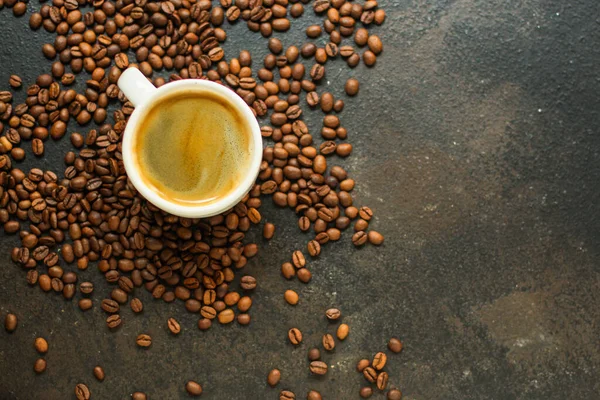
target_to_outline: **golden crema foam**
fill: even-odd
[[[218,95],[205,92],[195,92],[189,89],[170,94],[158,101],[145,112],[135,133],[134,156],[143,180],[162,197],[186,206],[206,205],[226,196],[240,184],[250,163],[251,139],[250,128],[244,124],[244,119],[228,100]]]

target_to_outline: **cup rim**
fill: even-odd
[[[168,83],[156,89],[146,101],[136,107],[129,119],[123,135],[122,148],[122,155],[124,166],[130,181],[136,189],[145,199],[162,210],[174,215],[189,218],[200,218],[213,216],[229,210],[242,200],[245,195],[250,191],[257,178],[262,160],[262,136],[258,122],[250,108],[236,93],[224,86],[208,80],[187,79]],[[253,149],[250,158],[250,163],[244,178],[238,186],[224,197],[206,205],[188,206],[175,203],[161,196],[146,184],[142,178],[138,166],[134,163],[132,155],[133,151],[134,138],[142,115],[151,107],[155,105],[161,98],[168,94],[185,89],[197,89],[199,88],[218,94],[230,101],[237,111],[241,113],[251,132]]]

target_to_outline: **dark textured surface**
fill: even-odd
[[[369,204],[376,214],[374,228],[387,235],[384,247],[355,250],[347,239],[327,247],[319,259],[309,262],[315,279],[307,286],[280,278],[279,266],[295,248],[304,248],[307,236],[298,231],[293,213],[266,205],[262,214],[278,228],[271,243],[262,242],[258,228],[254,234],[262,250],[247,268],[260,282],[251,312],[253,324],[245,329],[235,324],[201,333],[196,327],[197,317],[186,313],[180,304],[151,303],[148,295],[143,316],[123,312],[124,326],[116,333],[108,333],[101,309],[81,313],[73,302],[26,287],[24,272],[10,262],[8,255],[17,238],[4,237],[0,242],[0,315],[12,311],[20,317],[18,331],[11,335],[0,329],[0,399],[70,399],[76,383],[87,382],[95,399],[124,399],[135,390],[145,390],[151,399],[185,399],[184,382],[191,378],[203,384],[206,399],[277,399],[280,388],[289,388],[301,398],[313,387],[327,399],[354,399],[364,380],[354,370],[356,361],[383,349],[389,337],[396,334],[405,341],[405,352],[389,359],[390,383],[403,389],[405,399],[599,399],[600,278],[598,272],[600,225],[599,67],[598,1],[523,0],[504,2],[489,0],[380,1],[388,13],[386,24],[374,30],[384,39],[384,52],[375,69],[348,70],[341,61],[328,64],[328,79],[333,94],[340,94],[346,77],[354,74],[362,81],[359,97],[349,100],[341,117],[355,150],[351,158],[338,161],[349,169],[358,183],[354,194],[359,204]],[[27,18],[15,19],[7,9],[0,11],[0,86],[5,89],[9,74],[18,73],[29,84],[37,74],[50,71],[39,48],[51,35],[27,30]],[[339,306],[352,330],[348,339],[324,358],[332,368],[325,379],[308,376],[306,350],[335,328],[324,320],[323,311],[330,306]],[[31,366],[37,357],[32,343],[37,334],[49,339],[48,372],[36,377]],[[43,160],[33,160],[37,166],[59,168],[68,140],[49,148]],[[247,45],[242,24],[231,30],[226,48],[229,55]],[[298,33],[281,35],[286,45],[303,37],[302,26],[313,18],[309,9],[306,18],[291,25]],[[97,284],[93,298],[97,303],[108,291],[92,267],[83,275]],[[304,344],[292,349],[285,332],[294,325],[304,331]],[[298,289],[302,300],[294,309],[284,303],[282,295],[286,288]],[[149,351],[135,348],[135,336],[144,331],[155,338]],[[267,388],[266,373],[275,366],[283,372],[278,389]],[[184,329],[178,338],[167,334],[166,319],[175,315]],[[102,384],[93,379],[92,367],[104,365],[107,378]],[[265,54],[266,40],[253,43],[253,54]],[[315,132],[320,111],[309,118]]]

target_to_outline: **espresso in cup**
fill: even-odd
[[[233,104],[227,99],[215,93],[182,89],[167,95],[147,109],[136,129],[133,147],[133,161],[141,172],[140,176],[144,183],[164,198],[184,206],[207,205],[225,197],[238,187],[247,175],[247,170],[251,164],[252,134],[250,128]]]

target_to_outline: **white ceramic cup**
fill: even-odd
[[[207,80],[189,79],[168,83],[158,88],[152,85],[142,73],[137,68],[128,68],[121,76],[118,81],[118,85],[128,99],[136,108],[130,117],[125,130],[122,145],[122,155],[125,169],[131,182],[140,193],[150,202],[164,211],[181,217],[196,218],[213,216],[221,213],[233,207],[249,192],[256,180],[262,159],[262,138],[259,125],[251,109],[236,93],[222,85]],[[241,117],[251,133],[249,165],[240,181],[239,186],[225,196],[215,201],[205,205],[187,206],[172,201],[146,184],[142,178],[143,172],[134,160],[133,155],[136,135],[140,134],[138,128],[150,108],[159,103],[166,96],[180,91],[204,93],[209,92],[222,98],[230,103]]]

